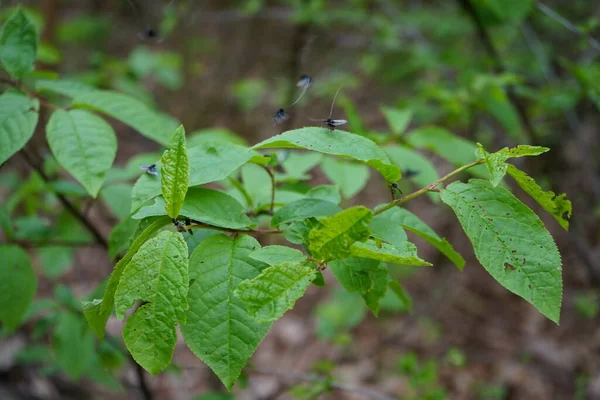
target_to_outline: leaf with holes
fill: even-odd
[[[196,248],[190,258],[190,286],[188,298],[189,306],[187,313],[187,323],[180,327],[186,342],[195,355],[208,365],[221,380],[227,388],[231,388],[240,375],[242,369],[270,328],[271,323],[259,323],[251,317],[240,299],[233,295],[242,281],[257,277],[267,265],[249,257],[250,253],[260,248],[260,244],[253,238],[243,235],[233,238],[220,234],[205,238]]]
[[[116,119],[130,126],[138,131],[146,137],[162,145],[168,146],[171,136],[177,127],[175,122],[152,109],[140,101],[124,94],[108,91],[95,90],[91,92],[82,92],[73,99],[73,108],[85,108],[100,112]]]
[[[203,188],[189,188],[181,209],[178,214],[199,222],[214,226],[232,229],[247,230],[251,224],[251,220],[245,215],[243,206],[236,200],[232,197],[222,192],[215,190]],[[163,197],[158,197],[153,204],[142,208],[132,217],[135,219],[140,219],[153,216],[165,215],[165,202]]]
[[[35,27],[21,8],[17,9],[4,24],[0,33],[0,61],[5,70],[13,77],[19,79],[25,74],[33,70],[36,57],[38,42],[38,35]]]
[[[533,179],[513,165],[508,164],[508,173],[519,185],[529,195],[549,213],[553,216],[567,232],[569,228],[569,222],[572,212],[572,206],[571,202],[565,198],[566,194],[557,195],[551,191],[544,191]]]
[[[37,286],[37,279],[29,258],[26,252],[19,247],[14,245],[0,245],[0,259],[4,261],[1,269],[0,267],[0,320],[8,332],[13,332],[20,324],[24,315],[35,297]]]
[[[380,148],[372,141],[361,136],[339,130],[331,132],[324,128],[307,127],[299,129],[288,131],[268,139],[254,146],[253,149],[279,148],[302,148],[326,154],[347,157],[366,164],[379,171],[386,180],[390,182],[396,182],[400,177],[400,172],[397,166],[393,165],[384,151]]]
[[[287,310],[292,309],[295,303],[303,294],[316,276],[315,270],[308,266],[293,262],[284,262],[264,269],[257,277],[242,282],[235,291],[236,296],[240,298],[251,316],[256,320],[260,322],[274,321],[280,318]]]
[[[397,248],[387,243],[381,243],[379,244],[372,240],[363,243],[361,242],[354,243],[351,248],[351,254],[356,257],[368,258],[402,265],[417,266],[431,266],[431,264],[419,258],[417,254],[417,249],[415,245],[407,241],[402,243],[401,247]]]
[[[36,99],[31,99],[24,95],[15,91],[9,90],[0,95],[0,166],[18,151],[22,149],[31,138],[35,130],[38,120],[39,101]]]
[[[503,286],[531,303],[544,315],[556,323],[559,321],[562,297],[561,258],[557,248],[551,236],[535,213],[522,203],[511,193],[500,187],[494,187],[487,181],[473,179],[468,183],[454,182],[441,192],[441,199],[453,209],[474,248],[476,257],[488,272]]]
[[[188,156],[190,164],[190,169],[189,186],[196,186],[225,179],[233,172],[253,157],[256,153],[244,147],[229,143],[203,143],[195,147],[187,148]],[[143,174],[136,182],[132,191],[132,212],[136,211],[149,200],[161,194],[160,178],[146,174]],[[160,162],[155,165],[159,175],[162,174],[162,165]]]
[[[177,339],[175,324],[186,322],[185,312],[188,308],[187,298],[189,281],[188,274],[188,253],[187,246],[181,234],[166,230],[145,242],[125,268],[123,272],[115,294],[115,308],[117,317],[122,320],[125,312],[133,306],[136,301],[141,301],[142,305],[128,319],[123,331],[125,344],[135,360],[149,372],[154,375],[161,371],[170,363]]]
[[[353,244],[358,241],[366,241],[369,237],[370,233],[369,224],[373,217],[373,211],[361,206],[357,206],[345,210],[333,216],[325,218],[321,221],[320,225],[310,231],[309,236],[309,250],[313,257],[321,261],[327,261],[349,257],[351,253],[350,249]]]
[[[441,237],[423,221],[418,217],[406,209],[398,207],[395,207],[375,216],[373,223],[387,223],[385,224],[395,223],[407,230],[417,235],[425,240],[436,248],[458,267],[461,271],[465,264],[465,260],[453,247],[446,239]],[[392,244],[396,244],[380,236],[374,236],[380,239],[387,241]]]
[[[117,140],[112,127],[101,118],[83,110],[57,110],[52,115],[46,128],[48,144],[58,162],[95,198],[115,158],[117,147]]]
[[[176,218],[179,214],[185,198],[188,189],[190,178],[190,163],[187,152],[185,140],[185,131],[182,125],[173,134],[168,150],[167,148],[161,158],[162,169],[160,174],[161,180],[161,189],[165,204],[166,213],[172,218]]]
[[[102,339],[105,334],[105,327],[108,319],[113,309],[114,299],[123,271],[143,244],[163,228],[171,223],[170,217],[162,217],[154,221],[141,232],[133,242],[125,255],[115,266],[111,274],[102,299],[97,299],[82,302],[83,310],[85,316],[92,329],[97,336]]]
[[[505,148],[491,154],[485,151],[482,145],[478,143],[478,148],[477,153],[479,158],[484,160],[490,176],[490,181],[495,188],[502,180],[507,171],[508,165],[506,162],[509,158],[513,158],[527,156],[536,156],[549,151],[549,148],[538,146],[520,145],[514,148]]]

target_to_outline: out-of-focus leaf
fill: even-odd
[[[13,77],[19,79],[25,74],[33,70],[36,57],[38,42],[38,34],[34,25],[21,8],[17,8],[13,15],[5,22],[0,33],[0,61],[5,70]]]
[[[36,99],[31,99],[24,95],[15,91],[6,91],[0,97],[0,166],[18,151],[22,149],[32,136],[36,127],[38,119],[39,101]]]
[[[172,218],[177,218],[179,214],[187,192],[190,180],[190,163],[186,147],[184,126],[180,126],[173,135],[168,148],[161,158],[162,169],[160,174],[162,195],[164,200],[166,213]]]
[[[34,299],[37,288],[37,279],[28,256],[20,247],[12,245],[0,245],[0,259],[3,260],[3,266],[0,270],[0,320],[7,331],[12,332],[19,326],[25,313]]]

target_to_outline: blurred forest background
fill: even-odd
[[[311,289],[272,329],[247,367],[245,378],[227,395],[211,372],[182,345],[176,349],[173,365],[166,372],[144,380],[156,399],[450,399],[600,399],[600,242],[600,139],[600,40],[600,3],[593,0],[527,0],[206,0],[75,0],[2,1],[0,18],[3,22],[14,6],[22,3],[43,31],[37,65],[88,84],[127,93],[181,121],[189,132],[216,134],[250,145],[285,130],[314,124],[309,118],[326,118],[335,90],[344,85],[332,117],[348,119],[350,132],[374,136],[391,134],[381,106],[395,107],[405,113],[407,125],[397,133],[434,124],[495,151],[504,146],[527,143],[551,147],[547,155],[526,160],[528,172],[548,189],[570,196],[574,210],[569,234],[551,218],[543,218],[563,256],[564,298],[560,327],[552,324],[530,305],[497,284],[475,259],[470,244],[448,208],[423,197],[408,206],[464,254],[467,264],[462,273],[423,240],[415,239],[422,257],[436,266],[399,273],[414,303],[412,314],[389,298],[379,319],[367,312],[360,298],[338,290],[331,276],[326,274],[327,290]],[[117,341],[103,343],[98,350],[88,354],[58,328],[54,317],[42,313],[0,342],[0,399],[147,399],[137,374]],[[103,249],[94,245],[69,248],[49,246],[31,249],[40,278],[37,307],[52,302],[68,309],[96,288],[114,266]],[[25,241],[45,233],[44,208],[56,203],[39,178],[18,156],[0,170],[0,201],[14,211],[16,237]],[[97,202],[85,201],[80,205],[105,237],[129,209],[131,182],[106,186]],[[346,203],[373,206],[389,200],[389,190],[376,173],[362,180],[350,170],[339,170],[335,182],[354,197]],[[116,165],[139,175],[137,155],[159,151],[158,145],[115,122],[119,143]],[[282,126],[271,124],[274,110],[292,102],[297,94],[296,82],[303,73],[313,77],[313,84]],[[44,167],[51,175],[57,169],[44,145],[42,128],[30,143],[46,158]],[[64,221],[60,238],[78,240],[86,231]],[[424,152],[443,174],[452,169],[435,154]],[[330,175],[315,167],[311,183],[326,183]],[[122,322],[110,319],[107,331],[119,339]],[[77,199],[77,190],[66,186],[60,189]],[[61,355],[52,356],[50,342]],[[537,206],[515,191],[533,209]]]

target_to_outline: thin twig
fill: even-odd
[[[586,38],[591,47],[600,52],[600,42],[595,39],[588,34],[582,29],[572,23],[557,12],[543,3],[537,2],[537,7],[540,11],[561,25],[568,30],[582,37]]]
[[[422,195],[428,192],[439,192],[436,186],[446,181],[460,173],[474,166],[482,164],[485,160],[478,160],[463,166],[449,173],[443,177],[432,183],[414,192],[393,201],[374,212],[374,216],[380,214],[398,205],[404,204],[410,200]]]
[[[273,171],[270,167],[266,166],[265,165],[265,170],[266,170],[270,177],[271,183],[271,197],[270,210],[269,208],[270,215],[273,215],[274,213],[275,200],[276,182],[275,177]]]
[[[4,77],[0,77],[0,83],[4,83],[9,85],[22,91],[27,94],[28,97],[35,98],[41,103],[39,104],[45,107],[56,110],[57,109],[62,109],[62,108],[53,104],[49,102],[42,96],[36,93],[27,90],[23,87],[19,81],[14,80]]]
[[[395,400],[396,398],[371,389],[358,387],[335,381],[330,381],[326,378],[318,375],[292,372],[284,373],[279,371],[257,368],[256,368],[251,371],[261,374],[270,375],[293,380],[316,383],[328,382],[329,387],[347,392],[358,394],[372,399],[381,400]]]
[[[226,228],[222,227],[215,226],[192,220],[193,224],[184,226],[185,230],[198,229],[211,229],[220,231],[224,232],[246,234],[274,234],[283,233],[283,231],[276,229],[246,229],[248,230]]]

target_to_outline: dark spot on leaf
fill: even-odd
[[[209,154],[213,154],[214,155],[218,154],[218,152],[216,148],[214,147],[210,147],[207,149],[207,153]]]
[[[179,255],[176,254],[172,256],[175,258],[179,258]]]
[[[528,288],[532,289],[532,285],[530,284],[528,284]]]
[[[526,258],[523,258],[522,264],[525,265],[526,263]]]
[[[512,254],[516,253],[516,250],[512,250],[511,253],[514,253]]]
[[[511,214],[508,212],[505,214],[508,216]]]
[[[517,269],[516,268],[510,264],[508,263],[504,263],[504,268],[505,272],[509,271],[513,271]]]

